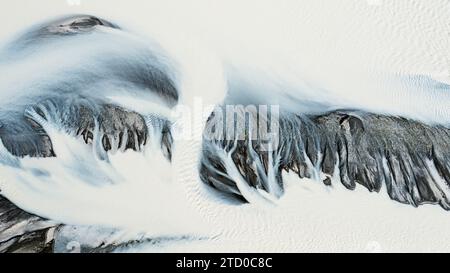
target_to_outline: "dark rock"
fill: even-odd
[[[423,204],[438,204],[448,210],[450,206],[450,129],[437,125],[433,126],[404,118],[352,111],[336,111],[317,116],[298,115],[290,113],[280,113],[278,140],[280,144],[274,154],[281,154],[280,165],[265,166],[265,173],[261,173],[261,169],[256,169],[253,162],[262,161],[266,153],[255,150],[257,154],[248,152],[250,144],[260,140],[238,141],[239,148],[234,151],[233,158],[240,158],[234,162],[249,185],[267,190],[265,183],[260,177],[267,177],[269,167],[276,171],[277,182],[282,186],[281,172],[291,170],[298,174],[301,178],[306,177],[318,179],[321,175],[318,170],[328,177],[323,181],[325,185],[332,185],[329,176],[333,176],[336,165],[339,170],[340,182],[351,191],[359,184],[371,191],[379,192],[385,186],[389,195],[395,201],[416,206]],[[208,168],[207,175],[202,175],[203,181],[219,189],[236,195],[240,194],[231,177],[228,177],[219,157],[213,155],[214,147],[224,148],[223,142],[205,141],[201,172]],[[217,171],[214,166],[220,166],[220,177]],[[225,181],[226,187],[220,186]],[[214,183],[210,180],[214,176]]]
[[[62,127],[69,132],[82,137],[85,143],[92,143],[94,136],[95,125],[97,121],[99,134],[101,134],[101,140],[105,151],[109,151],[113,148],[118,148],[138,150],[147,143],[148,133],[148,129],[144,119],[140,114],[114,105],[94,105],[84,104],[82,100],[78,101],[73,104],[66,104],[55,99],[38,103],[37,106],[28,108],[40,114],[45,120],[53,118],[61,122]],[[0,138],[8,151],[17,156],[50,157],[56,156],[54,152],[50,138],[39,123],[29,114],[19,113],[2,113],[4,117],[0,129]],[[171,140],[166,131],[164,145],[168,145]],[[47,117],[43,114],[43,110],[53,117]],[[114,142],[117,147],[111,147]]]
[[[57,225],[52,222],[24,211],[17,207],[8,200],[0,196],[0,252],[48,252],[52,250],[51,244],[53,239],[50,231]]]

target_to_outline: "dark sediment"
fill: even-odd
[[[24,211],[17,207],[8,200],[0,196],[0,252],[52,252],[52,242],[53,244],[52,230],[55,228],[56,224]]]
[[[30,46],[34,46],[38,43],[42,42],[46,42],[52,39],[59,39],[65,36],[68,37],[74,35],[91,33],[96,30],[96,27],[105,27],[109,28],[120,29],[118,26],[106,20],[94,16],[86,15],[69,15],[48,21],[28,30],[28,31],[17,38],[10,46],[16,49],[25,48]]]
[[[352,190],[359,184],[376,193],[384,186],[390,197],[395,201],[416,206],[423,204],[438,204],[446,210],[450,210],[450,129],[438,125],[432,126],[408,119],[353,111],[337,111],[326,114],[313,116],[281,113],[279,120],[279,145],[275,151],[269,152],[260,149],[262,143],[261,139],[248,140],[248,125],[240,134],[246,136],[235,142],[234,140],[205,141],[201,176],[203,181],[218,189],[244,199],[232,178],[227,175],[222,159],[213,152],[217,147],[230,151],[232,146],[237,145],[232,154],[233,161],[246,182],[251,186],[269,191],[266,183],[269,168],[274,169],[276,182],[282,189],[283,183],[281,176],[282,171],[293,171],[300,177],[321,179],[326,186],[332,186],[332,175],[338,175],[341,182],[347,189]],[[271,166],[268,161],[269,154],[273,158],[279,158],[279,164]],[[263,168],[258,168],[256,163],[262,162]],[[254,123],[258,115],[253,114]]]
[[[40,104],[44,108],[34,107],[35,111],[46,120],[50,118],[43,113],[42,109],[48,110],[50,115],[57,116],[56,119],[60,120],[63,129],[69,133],[81,137],[85,143],[92,143],[95,127],[97,122],[99,134],[101,134],[102,144],[103,148],[107,151],[116,148],[139,150],[141,146],[147,142],[148,134],[148,130],[143,117],[139,114],[133,111],[129,111],[121,107],[112,105],[103,105],[99,106],[86,104],[79,102],[75,104],[67,104],[57,105],[54,101],[47,104]],[[24,113],[8,113],[0,122],[0,137],[6,149],[15,156],[50,157],[54,157],[55,155],[50,138],[40,124],[30,116]],[[112,143],[115,143],[116,147],[112,147]]]

